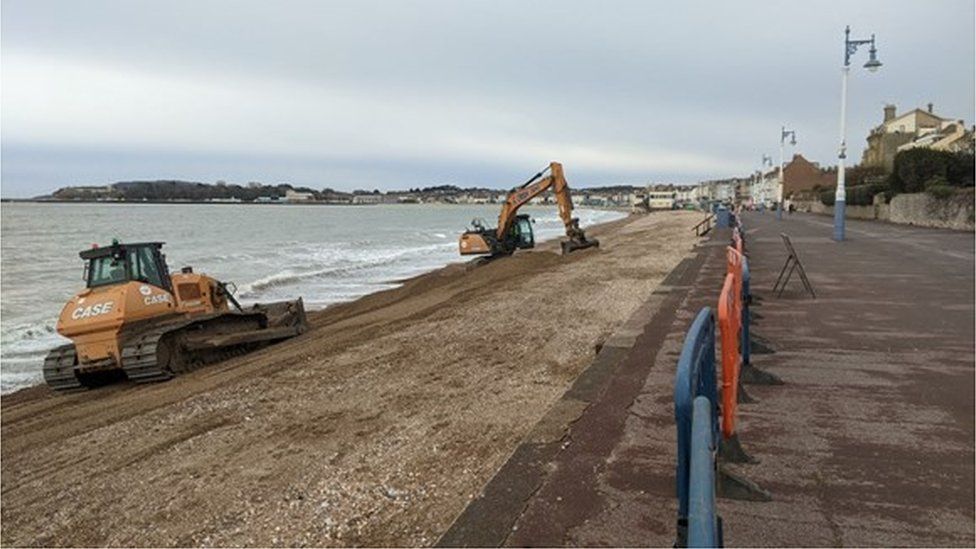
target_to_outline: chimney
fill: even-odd
[[[933,114],[933,108],[934,106],[932,102],[927,103],[927,107],[928,113]]]
[[[895,118],[896,106],[892,104],[889,104],[884,107],[884,122],[887,122]]]

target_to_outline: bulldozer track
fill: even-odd
[[[74,367],[77,359],[74,344],[66,344],[51,350],[45,358],[43,369],[43,375],[47,384],[57,391],[67,391],[84,388],[82,384],[75,374]]]
[[[186,326],[167,326],[146,332],[125,344],[122,350],[122,368],[129,380],[138,383],[145,383],[168,380],[172,378],[176,372],[169,371],[159,364],[157,353],[162,337],[171,332],[181,329]]]
[[[180,324],[161,327],[145,332],[129,342],[123,347],[122,356],[123,369],[127,377],[135,383],[149,383],[168,380],[177,375],[186,373],[207,365],[223,361],[233,357],[246,354],[255,344],[242,344],[201,352],[194,352],[183,349],[180,343],[180,336],[194,325],[206,325],[209,321],[217,324],[229,320],[225,317],[203,321],[195,320]],[[159,352],[174,353],[175,360],[162,364],[164,356]],[[171,335],[169,342],[163,339]]]
[[[121,352],[121,371],[115,368],[115,358],[104,359],[109,362],[107,370],[89,367],[78,370],[78,361],[74,345],[64,345],[49,352],[44,364],[44,378],[49,386],[59,392],[95,387],[120,378],[122,374],[131,381],[139,384],[165,381],[198,368],[244,354],[268,344],[303,333],[305,321],[304,310],[299,299],[296,308],[291,303],[276,309],[264,306],[240,313],[219,313],[194,318],[172,319],[151,328],[145,326],[134,328],[124,337]],[[278,323],[284,313],[287,321],[283,324]],[[242,333],[244,337],[235,339],[233,335]]]

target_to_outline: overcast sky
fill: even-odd
[[[855,38],[877,37],[882,70],[873,75],[862,69],[868,49],[857,52],[849,90],[849,157],[859,159],[868,129],[880,122],[884,103],[896,103],[900,111],[934,102],[937,114],[974,121],[974,1],[735,1],[731,2],[425,1],[99,1],[3,0],[0,61],[3,197],[34,196],[63,186],[143,179],[287,183],[315,187],[387,189],[446,183],[510,188],[554,159],[563,162],[571,185],[580,187],[614,183],[687,182],[745,174],[757,168],[763,153],[778,157],[780,125],[797,130],[797,152],[823,164],[835,163],[839,129],[840,81],[844,25],[850,24]]]

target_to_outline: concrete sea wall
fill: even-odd
[[[974,223],[976,216],[974,209],[974,193],[972,188],[956,193],[945,199],[935,197],[927,193],[900,194],[893,197],[890,203],[885,204],[883,193],[874,197],[874,204],[870,206],[846,206],[847,218],[885,221],[894,223],[928,227],[970,231],[974,231]],[[817,200],[812,201],[799,201],[795,203],[798,210],[831,216],[835,213],[833,206],[826,206]]]

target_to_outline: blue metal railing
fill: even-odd
[[[715,318],[710,308],[704,307],[697,315],[686,335],[676,372],[674,391],[675,413],[677,432],[677,451],[676,486],[679,503],[678,518],[678,545],[684,545],[689,519],[689,497],[691,484],[703,482],[698,478],[691,478],[691,456],[694,398],[701,396],[706,398],[711,419],[711,445],[716,446],[718,439],[718,407],[715,362]]]
[[[751,300],[750,283],[750,272],[747,258],[743,256],[742,261],[742,314],[741,341],[740,345],[741,349],[741,359],[743,364],[750,364],[751,345],[750,332],[750,304]]]
[[[715,420],[712,410],[713,406],[706,396],[697,396],[693,403],[690,467],[689,505],[687,547],[719,547],[723,546],[721,523],[716,511],[716,464],[715,457],[716,447],[714,434],[715,430]]]

